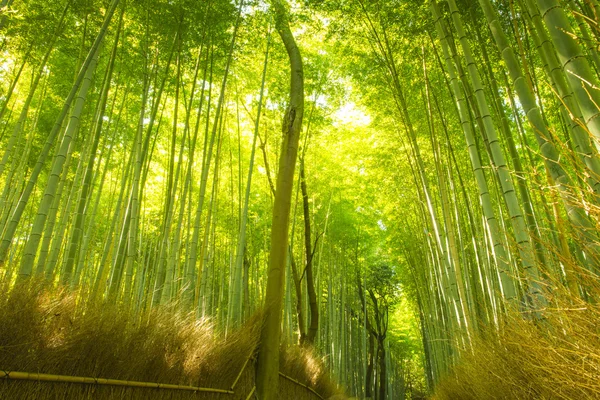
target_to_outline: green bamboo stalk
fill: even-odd
[[[535,304],[540,304],[544,302],[540,292],[540,275],[536,265],[532,246],[522,210],[517,197],[510,172],[507,167],[503,152],[491,116],[479,73],[477,69],[458,9],[454,0],[447,0],[450,7],[451,16],[466,61],[469,78],[473,87],[476,102],[481,114],[483,129],[488,139],[492,161],[496,170],[503,196],[507,206],[523,268],[528,285],[528,292]]]
[[[79,130],[80,120],[87,95],[95,70],[101,47],[101,45],[97,47],[93,58],[87,70],[79,91],[79,95],[75,100],[69,123],[57,153],[56,153],[42,199],[39,206],[29,237],[26,243],[23,256],[21,262],[19,274],[21,279],[31,276],[35,258],[46,222],[49,210],[53,202],[60,184],[64,165],[71,152],[71,144],[72,140]]]
[[[481,163],[479,154],[472,130],[466,98],[457,77],[456,68],[453,64],[448,42],[448,35],[442,24],[442,19],[436,1],[432,0],[430,6],[436,25],[436,29],[440,38],[447,72],[450,78],[451,87],[456,101],[473,171],[477,184],[484,217],[488,226],[496,262],[502,282],[501,289],[504,296],[507,300],[515,300],[517,296],[516,287],[511,273],[505,244],[501,238],[499,225],[493,209],[488,186]]]
[[[267,41],[263,66],[262,77],[257,111],[257,115],[254,126],[254,134],[246,184],[243,208],[241,217],[235,263],[233,273],[232,296],[232,309],[229,315],[229,321],[228,326],[233,327],[239,326],[242,321],[243,314],[242,305],[242,293],[243,289],[242,280],[242,269],[244,254],[246,250],[246,230],[250,195],[257,140],[259,132],[266,77],[271,39],[270,26],[267,35]]]
[[[588,61],[574,37],[570,23],[563,9],[556,0],[537,0],[537,5],[556,51],[563,72],[581,108],[586,126],[594,139],[595,148],[600,149],[600,114],[598,107],[600,103],[600,93],[597,89],[600,85],[597,77],[592,71]]]
[[[0,243],[0,265],[6,261],[7,254],[17,228],[25,208],[36,184],[51,149],[54,145],[62,125],[63,121],[69,110],[72,102],[79,90],[88,69],[93,60],[98,49],[103,40],[115,10],[118,5],[120,0],[113,0],[107,11],[103,24],[77,76],[75,83],[72,87],[66,99],[54,125],[47,138],[41,152],[28,180],[25,188],[19,200],[18,204],[7,225]],[[49,199],[55,196],[50,196],[45,201],[46,205]]]
[[[203,166],[201,175],[198,204],[196,209],[193,234],[191,240],[188,254],[187,265],[188,272],[195,270],[198,257],[198,246],[200,231],[200,225],[205,198],[207,182],[215,139],[220,119],[223,112],[225,95],[230,67],[232,62],[235,44],[237,39],[237,35],[241,20],[243,0],[239,4],[239,9],[232,37],[230,44],[225,68],[215,114],[214,121],[210,137],[205,136],[205,153],[202,162]],[[196,289],[195,298],[196,303],[199,299],[199,293]],[[207,128],[209,119],[207,114]]]
[[[569,219],[585,240],[587,251],[592,260],[598,260],[598,238],[594,227],[577,200],[571,190],[572,184],[569,177],[559,163],[559,154],[551,140],[552,137],[545,124],[533,94],[524,77],[513,50],[510,46],[501,26],[494,8],[489,0],[479,0],[499,50],[505,62],[514,86],[537,141],[547,169],[558,188]]]
[[[96,153],[100,140],[108,97],[120,37],[124,12],[126,8],[122,8],[111,56],[104,80],[104,84],[92,133],[93,140],[83,178],[83,182],[76,209],[76,215],[72,234],[66,255],[66,261],[64,271],[61,277],[63,283],[69,282],[76,262],[77,251],[81,242],[85,212],[88,202],[95,162],[97,155]]]
[[[552,42],[545,29],[542,18],[533,0],[524,0],[527,11],[526,15],[531,19],[533,26],[529,29],[543,64],[546,74],[550,79],[554,89],[564,106],[561,110],[564,119],[569,122],[569,127],[571,132],[576,153],[580,156],[589,173],[588,181],[595,195],[595,203],[600,205],[600,160],[595,149],[590,140],[590,135],[586,129],[582,112],[579,103],[567,81],[555,52]]]

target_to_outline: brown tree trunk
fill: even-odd
[[[371,399],[373,396],[373,383],[375,348],[375,332],[371,324],[367,311],[366,302],[360,278],[357,279],[358,287],[358,292],[362,308],[365,314],[365,323],[368,334],[369,347],[368,351],[367,366],[365,380],[365,399]]]
[[[301,55],[289,26],[286,5],[282,0],[272,0],[275,16],[276,28],[286,48],[290,62],[291,70],[290,102],[283,121],[283,137],[278,170],[276,191],[274,200],[267,286],[265,294],[265,319],[261,334],[261,343],[258,356],[256,381],[257,395],[260,400],[279,400],[279,354],[281,334],[281,324],[288,242],[288,233],[293,183],[298,149],[299,135],[301,130],[304,108],[304,90],[303,67]]]
[[[293,280],[296,294],[296,310],[298,323],[299,333],[299,342],[302,344],[307,340],[305,328],[305,319],[303,309],[303,304],[302,287],[301,278],[298,273],[298,270],[292,250],[290,245],[289,252],[289,256],[291,265],[292,275]]]
[[[313,252],[311,238],[311,231],[310,214],[307,188],[305,172],[304,157],[300,157],[300,182],[302,194],[305,231],[306,268],[305,271],[307,283],[307,292],[310,309],[310,322],[305,340],[300,343],[313,345],[318,331],[318,324],[319,316],[317,298],[314,282],[313,271]]]
[[[387,372],[385,359],[386,355],[384,344],[385,336],[381,335],[378,338],[378,346],[379,352],[378,356],[379,366],[379,400],[386,400],[387,378]]]
[[[365,398],[370,400],[373,396],[373,385],[374,359],[375,344],[374,337],[369,330],[369,351],[368,356],[366,376],[365,387]]]

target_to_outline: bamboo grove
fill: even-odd
[[[277,353],[281,343],[313,347],[348,395],[376,399],[419,398],[443,386],[458,366],[488,343],[502,343],[503,334],[521,323],[557,337],[568,330],[570,316],[552,314],[553,310],[592,310],[598,299],[600,175],[600,55],[600,3],[596,0],[309,0],[295,2],[251,0],[63,0],[54,2],[2,0],[0,28],[0,279],[13,285],[42,281],[76,291],[78,308],[103,300],[135,314],[162,308],[187,314],[191,320],[210,320],[228,337],[259,311],[267,313],[261,341]],[[263,352],[258,355],[258,393],[271,384],[259,377],[279,365]],[[597,385],[588,385],[580,398],[592,398]],[[583,369],[594,382],[600,371]]]

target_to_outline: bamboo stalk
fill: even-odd
[[[229,390],[210,388],[206,388],[191,386],[171,384],[156,383],[100,378],[84,377],[23,372],[0,370],[0,379],[9,380],[18,380],[39,381],[50,382],[73,383],[118,386],[129,387],[162,389],[175,390],[181,390],[199,392],[221,393],[228,394],[234,394],[233,390]]]
[[[233,391],[238,382],[246,368],[247,365],[250,360],[253,359],[253,352],[246,360],[241,369],[239,373],[231,386],[230,390]]]
[[[254,393],[256,389],[256,387],[254,386],[246,398],[246,400],[250,400]]]
[[[280,372],[279,371],[279,375],[284,378],[294,383],[307,389],[313,393],[322,400],[324,400],[324,399],[320,394],[310,387],[286,375]]]

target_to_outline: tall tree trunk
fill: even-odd
[[[375,335],[368,313],[368,309],[360,277],[357,278],[358,293],[362,308],[364,317],[364,323],[365,333],[368,337],[368,347],[367,354],[365,354],[367,365],[366,364],[365,381],[365,399],[371,399],[373,395],[374,360],[375,356]]]
[[[307,293],[310,309],[310,322],[306,334],[305,343],[313,345],[318,332],[319,317],[319,313],[313,273],[313,264],[314,253],[311,240],[311,230],[310,215],[307,186],[306,182],[304,156],[300,157],[300,184],[302,193],[305,240],[306,261],[305,272],[307,288]],[[307,151],[305,147],[304,152]]]
[[[283,122],[283,135],[273,210],[268,275],[265,296],[265,320],[261,334],[261,343],[258,356],[257,375],[257,393],[260,400],[279,400],[279,355],[281,328],[281,318],[285,278],[285,267],[287,256],[289,219],[290,215],[292,192],[299,140],[304,110],[304,88],[303,65],[301,55],[289,26],[286,4],[281,0],[272,0],[275,16],[276,28],[286,48],[290,62],[291,71],[290,100]]]

